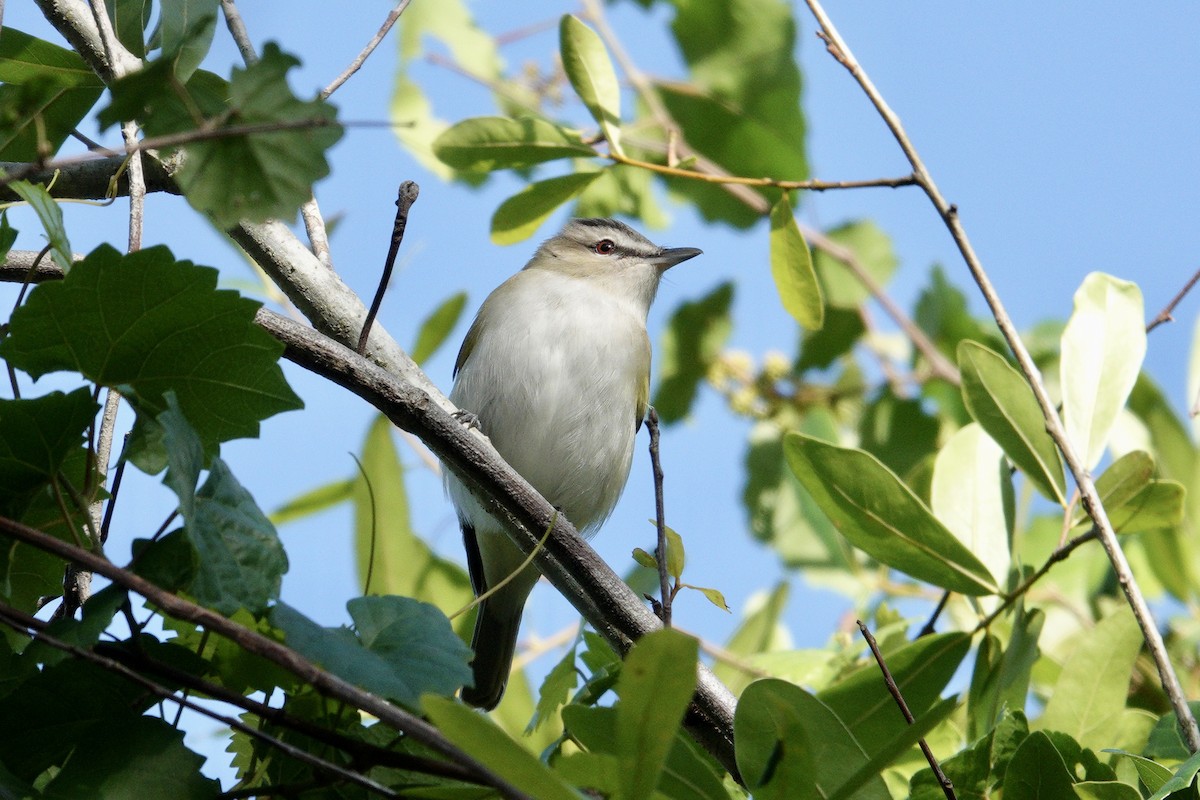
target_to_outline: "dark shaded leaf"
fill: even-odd
[[[699,382],[704,378],[709,367],[718,356],[732,329],[732,322],[729,314],[733,296],[733,284],[726,281],[702,298],[682,304],[673,314],[657,351],[660,357],[659,382],[652,403],[664,423],[676,422],[684,418],[690,409],[696,395]]]

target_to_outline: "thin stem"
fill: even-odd
[[[716,184],[736,185],[760,188],[776,188],[784,190],[801,190],[820,191],[863,188],[893,188],[918,184],[914,175],[887,178],[843,181],[827,181],[815,179],[801,180],[785,180],[770,178],[755,178],[724,174],[716,174],[658,164],[637,159],[618,153],[610,153],[606,156],[614,162],[655,172],[665,176],[682,178]]]
[[[856,622],[870,649],[881,671],[886,686],[909,725],[913,724],[915,720],[906,703],[901,692],[888,668],[875,639],[868,627],[860,619]],[[923,737],[918,740],[919,746],[944,793],[948,800],[957,800],[952,782],[945,774]]]
[[[329,97],[360,69],[367,59],[379,45],[396,22],[407,8],[411,0],[399,0],[387,16],[377,31],[346,69],[325,88],[320,93],[319,97],[324,100]]]
[[[822,28],[822,36],[831,55],[849,71],[874,105],[911,165],[920,185],[946,226],[1032,389],[1042,411],[1047,429],[1068,464],[1083,499],[1083,504],[1096,525],[1100,539],[1157,667],[1162,685],[1180,722],[1188,748],[1193,753],[1200,751],[1200,731],[1171,663],[1162,637],[1120,545],[1089,471],[1066,436],[1055,405],[1049,396],[1036,365],[996,292],[960,221],[957,208],[945,200],[899,120],[842,39],[818,0],[805,0]]]
[[[655,496],[657,542],[656,557],[660,589],[660,614],[664,627],[671,627],[672,601],[673,595],[671,591],[667,557],[668,543],[666,533],[663,485],[664,477],[660,457],[660,437],[659,420],[656,409],[651,405],[647,411],[646,419],[650,440],[649,447]]]
[[[1183,287],[1146,327],[1146,332],[1149,333],[1160,325],[1174,320],[1173,314],[1174,310],[1187,294],[1196,284],[1200,279],[1200,270],[1198,270]]]
[[[400,184],[396,202],[397,210],[390,243],[380,281],[363,325],[357,344],[357,353],[364,354],[372,325],[382,304],[383,297],[390,282],[396,258],[405,232],[409,211],[419,195],[419,187],[415,182],[406,180]]]

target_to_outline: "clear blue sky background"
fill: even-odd
[[[891,3],[830,1],[827,12],[906,127],[944,193],[953,202],[1012,315],[1020,326],[1069,315],[1074,290],[1089,271],[1102,270],[1141,284],[1150,318],[1200,266],[1200,47],[1200,6],[1187,2],[1058,4]],[[502,249],[489,242],[488,223],[495,206],[522,185],[503,175],[477,191],[443,184],[416,164],[386,128],[352,127],[332,153],[333,175],[317,188],[326,215],[344,215],[332,241],[335,267],[364,297],[372,292],[388,244],[397,183],[412,178],[422,186],[381,319],[403,345],[411,344],[418,322],[436,303],[460,289],[470,292],[469,313],[563,221],[559,214],[530,242]],[[781,570],[774,555],[749,538],[740,501],[746,423],[730,419],[720,398],[706,390],[689,421],[668,431],[664,439],[668,520],[689,543],[688,581],[722,589],[736,613],[728,616],[694,594],[676,606],[677,625],[720,642],[730,633],[751,594],[784,578],[794,583],[786,619],[797,646],[820,646],[839,625],[845,602]],[[357,449],[373,412],[356,399],[289,366],[288,375],[308,409],[268,420],[259,441],[236,442],[224,451],[236,473],[267,510],[314,486],[353,474],[350,452]],[[797,331],[772,292],[764,225],[743,233],[705,226],[686,208],[674,207],[671,228],[651,234],[663,244],[701,246],[706,254],[671,273],[649,322],[654,340],[672,309],[730,277],[738,281],[732,346],[758,354],[771,348],[792,352]],[[823,50],[806,9],[796,6],[813,177],[835,180],[900,175],[908,171],[901,154],[856,84]],[[818,227],[869,217],[893,237],[901,263],[890,290],[908,309],[938,262],[983,312],[952,242],[922,194],[910,187],[809,195],[798,213]],[[286,4],[245,2],[240,7],[257,46],[272,38],[304,61],[291,80],[299,94],[313,93],[343,69],[379,25],[391,3],[294,1]],[[326,625],[347,622],[343,604],[357,593],[347,508],[281,529],[291,563],[282,598]],[[227,285],[246,285],[251,276],[238,255],[177,198],[151,197],[146,214],[146,244],[166,243],[181,257],[220,267]],[[643,441],[626,496],[594,545],[620,571],[634,546],[649,546],[653,505]],[[1150,339],[1148,368],[1179,409],[1189,406],[1185,382],[1199,295],[1183,302],[1176,323],[1159,329]],[[611,22],[644,71],[679,75],[679,59],[659,9],[649,16],[627,2],[610,8]],[[344,120],[387,121],[396,54],[394,35],[334,98]],[[123,561],[131,538],[150,534],[166,514],[172,498],[153,478],[127,476],[109,555]],[[439,482],[406,450],[415,526],[443,552],[460,558],[457,529]],[[443,117],[454,119],[492,111],[484,91],[442,69],[420,64],[415,73]],[[126,203],[106,208],[73,205],[66,212],[75,250],[86,252],[100,242],[124,243]],[[578,10],[568,3],[472,4],[481,25],[494,34]],[[527,611],[527,626],[545,636],[574,621],[575,614],[550,588],[542,586]],[[511,65],[535,58],[545,66],[557,46],[554,27],[504,53]],[[30,3],[9,4],[3,23],[56,40]],[[466,315],[452,341],[427,367],[434,381],[448,391],[454,353],[468,321]],[[41,247],[32,217],[18,209],[11,217],[23,233],[18,247]],[[236,55],[221,28],[210,66],[224,73]],[[210,772],[227,763],[197,726],[192,743],[211,755]]]

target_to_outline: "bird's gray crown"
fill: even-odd
[[[662,248],[648,240],[641,234],[621,221],[603,218],[577,218],[569,221],[555,238],[570,240],[586,248],[590,248],[603,239],[609,239],[616,245],[618,254],[646,257],[653,257],[662,253]]]

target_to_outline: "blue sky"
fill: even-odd
[[[1072,293],[1088,272],[1101,270],[1140,284],[1150,318],[1200,266],[1200,47],[1200,6],[1189,3],[1126,4],[887,2],[829,2],[827,11],[908,131],[943,193],[955,204],[979,254],[1019,327],[1070,314]],[[385,127],[351,127],[332,155],[333,175],[317,188],[324,213],[343,216],[332,242],[335,267],[363,296],[372,293],[388,242],[397,183],[412,178],[422,186],[380,320],[403,345],[411,344],[418,322],[440,299],[466,289],[469,313],[563,221],[561,213],[526,243],[500,249],[488,240],[488,223],[495,206],[522,185],[512,176],[499,176],[478,192],[442,183],[415,163]],[[748,537],[740,498],[746,423],[730,419],[720,398],[706,390],[688,421],[666,432],[663,445],[668,520],[688,542],[688,581],[722,589],[736,613],[727,616],[695,594],[676,605],[676,623],[717,642],[728,636],[751,594],[784,578],[795,584],[786,618],[797,646],[820,646],[839,625],[844,602],[781,570],[773,554]],[[267,421],[260,441],[235,442],[224,452],[235,472],[268,510],[308,488],[353,474],[350,452],[358,448],[372,413],[359,400],[288,366],[288,376],[308,408]],[[797,331],[772,292],[764,224],[743,233],[703,226],[687,208],[673,206],[671,227],[650,236],[664,244],[701,247],[706,254],[669,273],[649,322],[653,341],[673,308],[731,278],[738,282],[732,345],[759,355],[770,348],[792,353]],[[796,6],[812,175],[831,180],[901,175],[908,171],[904,158],[857,85],[824,51],[806,8]],[[892,237],[901,262],[890,291],[908,310],[937,262],[984,312],[952,241],[924,196],[910,187],[808,195],[798,215],[814,227],[869,217]],[[314,92],[342,70],[382,20],[391,3],[294,1],[284,17],[274,3],[243,3],[242,12],[256,45],[273,38],[305,62],[291,77],[298,93]],[[292,567],[284,582],[283,599],[327,625],[345,622],[344,602],[356,594],[348,510],[339,510],[281,529]],[[227,285],[246,285],[251,276],[238,255],[176,198],[151,197],[146,214],[146,244],[168,243],[177,255],[221,268]],[[643,440],[625,497],[594,545],[620,572],[633,547],[649,545],[653,504]],[[1180,305],[1176,322],[1152,333],[1146,365],[1178,409],[1189,406],[1185,385],[1199,294]],[[659,10],[650,16],[628,2],[610,8],[611,23],[642,68],[651,74],[678,75],[679,61]],[[345,120],[386,121],[396,56],[393,37],[334,98]],[[439,482],[406,450],[416,528],[443,552],[459,557],[456,524]],[[124,489],[109,554],[120,562],[132,538],[153,532],[171,499],[153,478],[140,476]],[[415,71],[441,115],[453,119],[492,111],[483,91],[444,70],[423,64]],[[77,252],[104,241],[123,243],[126,205],[104,208],[73,205],[66,210]],[[472,4],[482,26],[495,34],[577,10],[568,4]],[[574,621],[574,613],[549,587],[541,586],[527,612],[528,628],[546,636]],[[548,59],[556,46],[555,28],[504,52],[510,63]],[[455,349],[469,321],[466,315],[451,341],[427,367],[434,381],[448,391]],[[50,37],[30,3],[8,4],[4,24]],[[18,247],[41,247],[33,220],[19,209],[11,215],[22,234]],[[212,67],[221,73],[235,56],[221,29]]]

